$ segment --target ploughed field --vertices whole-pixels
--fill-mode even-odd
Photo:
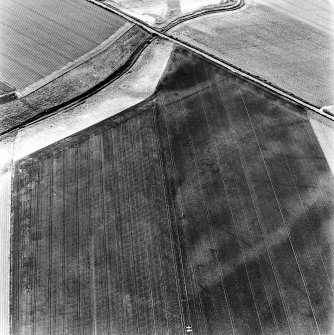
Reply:
[[[317,140],[306,112],[270,93],[181,48],[175,48],[168,68],[155,93],[150,99],[118,115],[27,157],[17,163],[14,176],[12,254],[12,276],[11,305],[13,334],[184,334],[187,328],[197,335],[226,334],[331,334],[333,302],[332,236],[334,181],[329,166]]]
[[[15,0],[11,1],[2,1],[0,5],[0,38],[1,42],[0,61],[0,81],[6,81],[19,90],[41,79],[92,50],[113,34],[125,24],[124,20],[116,15],[90,3],[84,0]]]

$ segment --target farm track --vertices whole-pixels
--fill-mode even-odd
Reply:
[[[301,108],[224,69],[184,48],[176,47],[169,62],[169,66],[154,95],[140,104],[20,160],[15,165],[13,204],[12,285],[12,328],[15,334],[37,333],[104,334],[181,334],[190,326],[194,335],[231,334],[331,334],[332,310],[334,299],[331,238],[328,233],[333,219],[334,179],[306,112]]]

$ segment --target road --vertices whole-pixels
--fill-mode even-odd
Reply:
[[[334,120],[333,117],[321,111],[317,105],[291,93],[283,88],[272,84],[254,74],[244,70],[243,68],[236,66],[233,63],[224,61],[219,55],[215,54],[209,53],[201,46],[196,45],[193,41],[185,41],[174,37],[176,36],[171,35],[170,30],[168,33],[162,32],[139,20],[127,14],[107,5],[95,0],[88,0],[88,1],[113,12],[121,16],[129,21],[138,25],[154,35],[159,36],[187,49],[231,71],[236,74],[253,82],[288,100],[293,102],[316,113],[321,115],[327,119]],[[214,37],[206,36],[206,41],[212,41]],[[200,12],[199,16],[203,16],[204,14]],[[202,19],[207,21],[207,16]],[[196,22],[196,19],[192,20]]]

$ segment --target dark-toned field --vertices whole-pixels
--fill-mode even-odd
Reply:
[[[95,128],[95,135],[90,132],[83,133],[69,143],[65,142],[39,155],[34,155],[18,167],[15,188],[18,202],[14,206],[13,275],[12,279],[13,313],[13,334],[158,334],[166,333],[177,334],[181,332],[180,323],[182,316],[178,308],[178,295],[175,259],[164,179],[160,156],[160,150],[155,113],[153,108],[128,120],[120,119],[106,123]]]
[[[74,136],[25,158],[16,165],[14,183],[13,208],[11,312],[13,334],[185,334],[187,326],[195,335],[232,334],[294,334],[298,335],[331,334],[333,310],[332,235],[334,182],[332,173],[314,133],[306,112],[198,57],[178,47],[174,52],[167,72],[154,96],[145,102]]]
[[[11,1],[2,1],[0,5],[0,39],[1,43],[0,62],[0,81],[6,81],[19,90],[48,75],[95,48],[125,24],[123,19],[112,13],[104,10],[84,0],[13,0]]]

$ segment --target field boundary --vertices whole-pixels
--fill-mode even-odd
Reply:
[[[316,106],[307,102],[300,98],[268,82],[266,82],[239,68],[230,63],[226,62],[215,56],[200,49],[200,48],[193,46],[174,37],[169,36],[167,31],[161,31],[134,17],[119,10],[108,4],[104,4],[96,0],[86,0],[121,16],[127,20],[135,24],[140,26],[147,31],[152,34],[168,40],[193,52],[223,67],[238,76],[243,78],[272,92],[279,95],[282,98],[320,115],[329,120],[334,121],[334,117],[326,113],[322,109],[323,106]]]
[[[102,43],[92,50],[73,61],[69,63],[63,67],[55,71],[49,75],[38,81],[21,90],[16,91],[15,93],[18,98],[21,98],[26,96],[41,88],[79,66],[88,61],[92,58],[96,56],[104,51],[114,43],[128,31],[133,27],[133,23],[126,22],[124,25],[106,40],[102,42]]]

